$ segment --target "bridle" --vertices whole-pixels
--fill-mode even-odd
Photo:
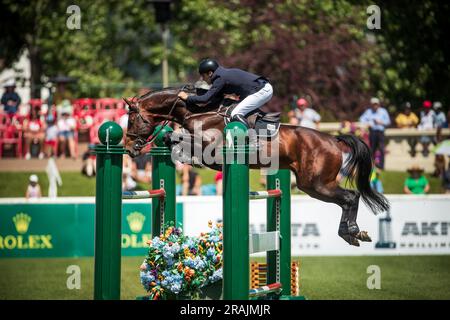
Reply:
[[[172,113],[180,99],[178,96],[172,105],[170,110],[166,118],[160,127],[146,138],[145,138],[138,134],[132,133],[127,132],[126,136],[135,139],[136,143],[134,146],[134,149],[139,150],[152,143],[156,138],[162,130],[169,122],[174,120]],[[135,106],[134,105],[132,109],[130,105],[130,110],[127,114],[136,113],[139,118],[146,124],[153,127],[152,123],[142,116],[142,115],[139,111],[139,107]],[[177,94],[185,89],[186,85],[184,85],[178,92]],[[150,113],[154,118],[157,116],[161,117],[162,116]]]

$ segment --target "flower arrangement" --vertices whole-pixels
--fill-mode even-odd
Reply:
[[[217,224],[213,227],[211,220],[208,224],[210,231],[205,233],[201,233],[199,237],[191,237],[183,235],[181,228],[177,228],[172,225],[166,226],[163,234],[148,241],[149,247],[148,254],[140,268],[140,276],[141,282],[148,294],[148,299],[154,300],[167,299],[175,299],[178,297],[185,297],[191,299],[198,299],[202,288],[222,280],[222,252],[223,248],[222,237],[222,224]]]

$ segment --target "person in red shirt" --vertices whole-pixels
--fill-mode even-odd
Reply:
[[[223,175],[222,171],[217,171],[216,175],[215,176],[216,190],[216,194],[218,195],[222,195],[223,191]]]

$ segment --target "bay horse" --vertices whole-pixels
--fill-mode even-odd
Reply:
[[[389,210],[390,205],[387,199],[381,194],[372,189],[370,185],[370,176],[374,166],[371,152],[368,146],[360,139],[352,135],[341,135],[335,136],[304,127],[285,124],[281,124],[279,131],[279,169],[290,169],[295,175],[297,188],[303,191],[312,197],[323,201],[336,204],[342,208],[342,214],[338,230],[338,235],[351,245],[360,246],[359,241],[371,242],[371,238],[366,231],[360,231],[356,221],[360,197],[371,210],[375,214]],[[222,135],[224,128],[224,115],[215,110],[200,112],[193,112],[177,94],[182,90],[192,93],[184,87],[180,89],[170,88],[148,93],[131,101],[124,99],[129,107],[129,116],[125,147],[131,158],[140,155],[144,147],[155,133],[155,127],[162,122],[174,122],[179,124],[193,136],[195,122],[201,121],[204,131],[213,128]],[[356,189],[347,189],[340,186],[338,175],[342,172],[348,176],[350,183],[356,182]],[[206,164],[210,168],[220,170],[221,166]],[[254,164],[250,168],[262,168],[262,165]],[[202,148],[207,147],[208,141],[202,141]]]

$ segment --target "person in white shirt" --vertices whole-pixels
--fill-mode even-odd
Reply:
[[[305,98],[301,98],[297,100],[297,108],[289,112],[288,115],[290,119],[290,124],[303,126],[304,127],[315,129],[317,130],[321,119],[321,116],[313,109],[308,107],[308,102]]]
[[[76,126],[76,122],[74,118],[70,116],[69,112],[65,109],[62,113],[62,117],[57,121],[58,135],[59,146],[61,151],[61,156],[65,157],[66,144],[68,144],[69,148],[70,157],[75,158],[75,143],[74,138]]]
[[[33,174],[32,174],[29,179],[29,184],[27,188],[26,194],[26,198],[28,199],[33,198],[38,198],[42,197],[41,189],[39,184],[38,183],[38,179],[37,175]]]
[[[418,130],[430,130],[436,128],[436,114],[432,109],[432,105],[431,101],[427,100],[423,102],[423,109],[420,114],[420,122],[418,126]],[[422,151],[423,156],[426,157],[429,155],[429,146],[433,141],[432,137],[423,135],[420,139],[420,141],[423,146]]]

